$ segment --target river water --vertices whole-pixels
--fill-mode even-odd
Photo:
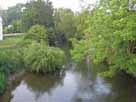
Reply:
[[[13,81],[3,96],[0,98],[1,100],[0,102],[136,102],[136,84],[135,80],[124,75],[120,75],[111,79],[108,79],[104,78],[98,74],[99,71],[104,69],[105,66],[102,65],[96,66],[84,64],[83,63],[78,66],[74,64],[71,63],[67,66],[68,68],[65,72],[58,76],[59,75],[37,75],[30,73],[26,73],[22,76]]]

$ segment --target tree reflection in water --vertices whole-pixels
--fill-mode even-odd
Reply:
[[[30,73],[26,73],[22,76],[15,79],[17,80],[13,80],[10,84],[3,96],[0,97],[0,102],[12,102],[12,101],[14,102],[14,99],[15,97],[19,99],[21,95],[20,96],[20,92],[21,90],[21,94],[25,94],[27,96],[31,96],[31,95],[33,96],[32,99],[37,100],[44,95],[44,93],[50,94],[51,92],[55,87],[61,85],[59,86],[63,85],[63,79],[65,75],[65,74],[64,72],[61,76],[57,75],[44,75],[46,76],[35,74]],[[14,95],[18,95],[19,96],[14,96]],[[25,91],[27,88],[27,92]],[[28,93],[27,95],[24,93]],[[22,90],[19,89],[23,88],[22,89]],[[29,89],[29,93],[28,91]],[[15,93],[17,94],[14,94]],[[22,98],[23,100],[23,97]]]
[[[65,75],[64,73],[63,76],[59,76],[47,75],[46,76],[40,75],[31,74],[27,74],[24,79],[25,83],[26,83],[28,88],[31,92],[35,94],[35,98],[37,99],[42,96],[45,92],[49,94],[51,93],[51,89],[52,91],[56,86],[63,85],[63,79]]]

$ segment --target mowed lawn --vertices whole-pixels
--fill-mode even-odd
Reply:
[[[17,44],[18,43],[22,40],[23,36],[17,36],[13,37],[8,37],[3,39],[5,40],[0,41],[0,48],[8,48],[16,46]]]

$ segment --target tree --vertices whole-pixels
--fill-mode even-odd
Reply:
[[[122,1],[116,0],[100,0],[100,5],[97,7],[92,11],[89,19],[86,19],[86,22],[88,22],[88,27],[86,28],[86,32],[88,32],[89,38],[87,37],[85,40],[89,42],[86,44],[89,44],[88,49],[85,49],[84,53],[91,55],[91,57],[93,60],[93,62],[98,63],[105,61],[109,64],[110,67],[108,72],[104,73],[106,75],[111,76],[117,72],[122,70],[133,75],[135,75],[136,73],[136,67],[135,69],[136,63],[136,59],[135,55],[136,47],[136,29],[135,31],[136,25],[136,13],[132,12],[134,11],[129,11],[128,4],[128,0],[120,0]]]
[[[76,18],[75,16],[76,20],[75,18],[76,25],[76,29],[75,38],[79,39],[77,40],[83,39],[83,38],[87,32],[86,33],[86,29],[89,25],[88,21],[87,20],[89,17],[90,19],[90,11],[88,9],[84,9],[84,11],[83,9],[81,13],[77,13]]]
[[[26,31],[33,25],[37,24],[45,26],[47,28],[53,27],[53,8],[52,4],[49,0],[43,1],[45,0],[36,0],[38,1],[33,0],[31,1],[28,3],[27,3],[23,12],[23,16],[22,21],[24,29],[24,31]]]
[[[61,9],[56,9],[54,15],[55,33],[58,40],[62,40],[62,42],[66,42],[65,41],[67,42],[67,40],[73,37],[74,37],[75,32],[76,32],[75,17],[73,12],[69,9],[65,9],[59,8]]]
[[[24,6],[24,4],[18,4],[12,7],[10,7],[6,10],[0,10],[1,13],[0,14],[3,18],[4,22],[4,26],[6,26],[10,25],[17,20],[20,20],[22,16],[22,9]]]

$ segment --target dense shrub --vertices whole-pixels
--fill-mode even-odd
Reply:
[[[42,40],[47,42],[47,32],[45,28],[44,27],[44,26],[39,25],[35,25],[30,28],[30,29],[26,34],[24,38],[26,39],[24,40],[28,40],[29,38],[29,40],[33,40],[37,42],[40,42]]]
[[[64,63],[64,55],[63,51],[58,48],[50,47],[49,47],[47,39],[47,35],[46,31],[44,27],[39,25],[35,25],[33,26],[32,26],[24,38],[23,45],[24,43],[24,56],[25,64],[28,70],[33,72],[42,73],[54,72],[59,71],[62,67],[62,66]]]
[[[28,70],[32,71],[33,72],[42,73],[46,73],[55,72],[61,70],[62,66],[64,63],[64,55],[63,51],[58,48],[50,47],[49,48],[46,44],[42,43],[32,43],[29,47],[25,49],[25,62],[27,65]]]
[[[39,25],[35,25],[31,27],[28,31],[23,37],[23,38],[18,44],[21,48],[25,48],[32,44],[33,42],[38,43],[44,42],[44,43],[48,44],[47,36],[47,32],[45,28],[44,27],[44,26]]]
[[[23,67],[23,59],[21,54],[18,49],[0,49],[0,71],[7,73],[5,74],[10,74],[10,73],[18,71],[18,70],[22,68],[20,67]]]
[[[0,49],[0,94],[2,94],[6,86],[8,76],[12,73],[14,73],[21,70],[23,67],[23,61],[21,55],[17,49],[16,50],[14,49]]]
[[[88,40],[84,40],[78,41],[76,39],[72,39],[72,41],[73,49],[71,50],[72,58],[74,61],[79,62],[83,61],[88,55],[89,57],[89,52],[88,54],[89,50],[89,45],[90,47],[89,42]]]
[[[4,92],[6,83],[6,76],[4,72],[0,71],[0,94],[2,94]]]

